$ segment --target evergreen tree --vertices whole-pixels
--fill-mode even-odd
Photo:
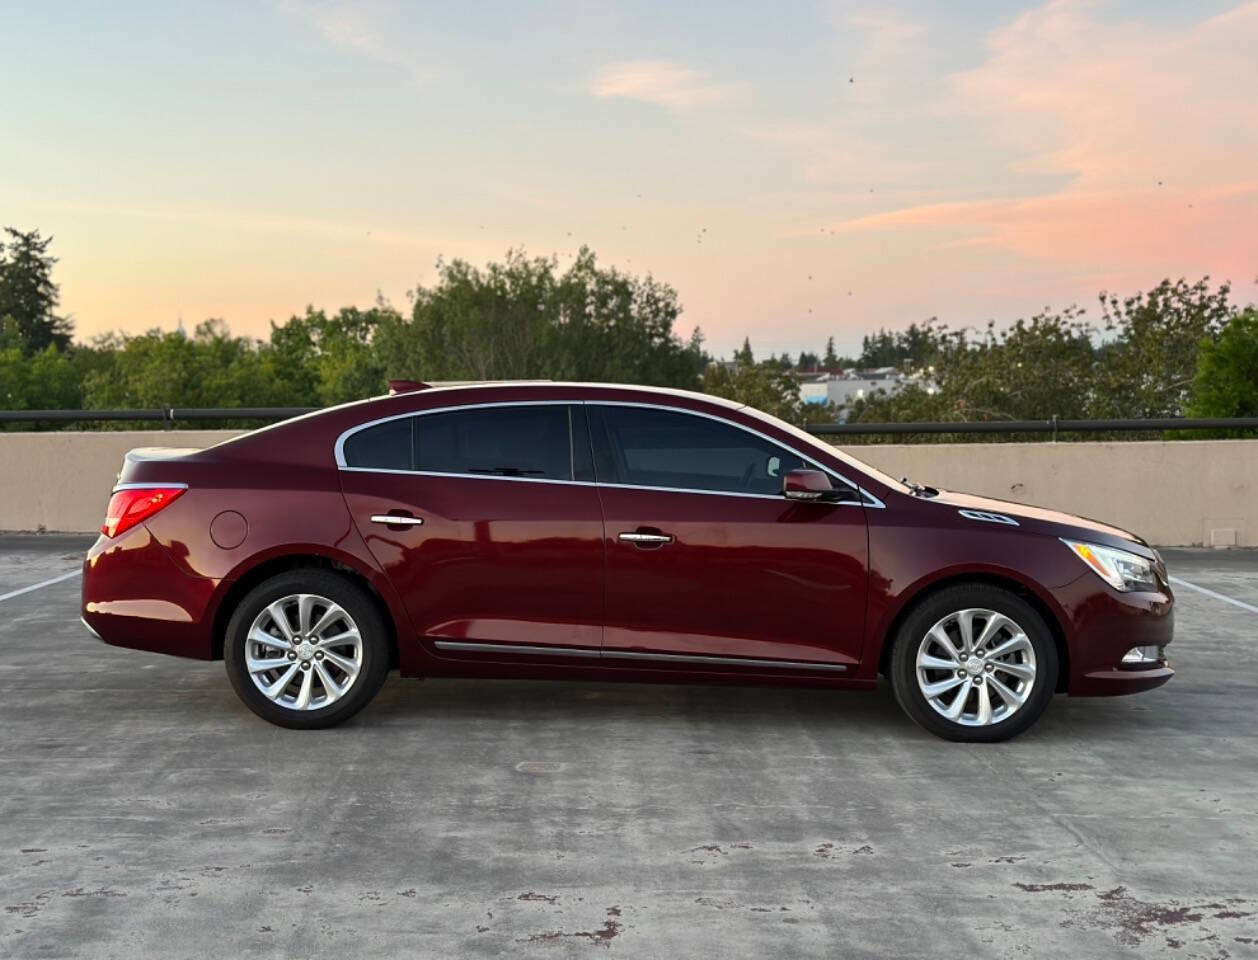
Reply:
[[[72,331],[72,321],[55,314],[59,301],[59,288],[51,279],[52,269],[57,260],[46,253],[53,238],[42,238],[37,230],[25,232],[7,226],[8,242],[0,242],[0,327],[27,355],[41,352],[50,345],[61,351],[69,345]]]

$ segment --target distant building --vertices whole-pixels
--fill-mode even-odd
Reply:
[[[852,368],[841,370],[827,370],[812,372],[798,372],[800,398],[807,404],[833,405],[839,421],[845,420],[847,410],[855,400],[865,398],[880,390],[892,395],[902,389],[909,382],[921,382],[919,377],[907,375],[894,366],[863,370]]]

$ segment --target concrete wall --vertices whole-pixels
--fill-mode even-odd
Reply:
[[[929,485],[1057,509],[1115,524],[1159,545],[1258,546],[1258,440],[1222,440],[1214,441],[879,445],[842,448],[896,478],[904,476]]]
[[[237,435],[240,431],[136,431],[0,433],[0,531],[94,532],[100,528],[111,491],[128,450],[148,446],[202,448]]]
[[[922,483],[1065,510],[1117,524],[1162,545],[1258,546],[1258,441],[1113,442],[1109,443],[945,444],[859,446],[844,449],[895,477],[906,475]],[[100,527],[109,493],[128,449],[143,446],[204,447],[236,434],[231,431],[130,431],[126,432],[0,433],[0,530],[94,531]]]

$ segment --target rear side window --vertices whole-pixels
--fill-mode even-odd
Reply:
[[[343,454],[346,466],[373,469],[412,470],[412,418],[402,418],[384,422],[357,432],[346,438],[343,447]]]
[[[484,407],[430,414],[415,418],[415,470],[430,472],[543,479],[572,480],[573,464],[569,407],[561,404],[552,405]]]
[[[812,464],[779,446],[731,425],[700,416],[656,409],[610,406],[590,406],[596,472],[600,481],[642,486],[738,493],[781,494],[785,472]]]

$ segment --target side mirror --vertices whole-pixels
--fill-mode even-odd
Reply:
[[[829,476],[822,471],[809,469],[796,469],[788,472],[783,479],[783,494],[787,499],[805,501],[816,501],[833,503],[852,502],[859,502],[852,491],[846,486],[837,488],[833,486]]]

